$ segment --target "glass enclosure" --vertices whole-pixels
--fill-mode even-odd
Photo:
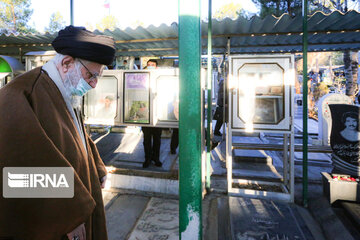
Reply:
[[[178,121],[179,103],[179,80],[178,76],[169,76],[163,75],[156,78],[157,108],[157,115],[158,121]]]
[[[284,117],[284,71],[277,63],[245,63],[238,70],[237,88],[238,90],[238,117],[246,123],[263,124],[278,124]]]
[[[124,123],[141,123],[150,124],[150,85],[149,87],[150,73],[148,72],[125,72],[124,75]]]
[[[90,90],[85,97],[85,102],[87,106],[84,110],[84,113],[87,118],[87,122],[93,124],[99,124],[112,125],[114,124],[114,120],[117,115],[117,101],[118,93],[117,95],[118,83],[118,79],[113,76],[105,76],[100,78],[95,89]]]

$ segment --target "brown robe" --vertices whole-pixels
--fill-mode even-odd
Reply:
[[[87,134],[86,137],[88,155],[84,149],[82,142],[62,95],[55,84],[41,68],[36,68],[16,78],[0,90],[0,210],[0,237],[13,237],[13,239],[50,240],[67,239],[66,234],[85,222],[87,240],[107,240],[107,235],[104,207],[99,179],[106,175],[106,170],[95,145]],[[74,181],[74,198],[3,198],[2,189],[3,167],[73,167],[75,172]]]

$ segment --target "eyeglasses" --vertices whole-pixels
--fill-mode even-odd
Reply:
[[[93,73],[84,65],[80,59],[77,60],[81,63],[81,64],[87,71],[90,76],[89,79],[91,81],[93,81],[99,77],[101,75],[98,73]]]

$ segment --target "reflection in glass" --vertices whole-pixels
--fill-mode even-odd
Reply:
[[[94,124],[99,124],[110,125],[114,124],[114,119],[117,114],[117,79],[114,77],[101,77],[98,82],[96,88],[88,92],[85,99],[87,106],[85,109],[85,114],[87,117],[87,123]]]
[[[176,76],[160,76],[156,79],[157,87],[157,115],[159,121],[178,121],[178,113],[179,95],[178,97],[179,91],[179,78]]]
[[[284,116],[284,71],[279,65],[272,63],[256,63],[254,64],[244,64],[238,71],[238,112],[239,116],[246,124],[251,125],[254,123],[259,124],[277,124]]]
[[[149,104],[150,94],[149,81],[150,73],[124,73],[124,122],[131,123],[150,123]]]

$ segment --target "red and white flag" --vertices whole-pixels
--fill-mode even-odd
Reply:
[[[104,3],[104,7],[106,8],[110,8],[110,1],[109,0],[105,0]]]

